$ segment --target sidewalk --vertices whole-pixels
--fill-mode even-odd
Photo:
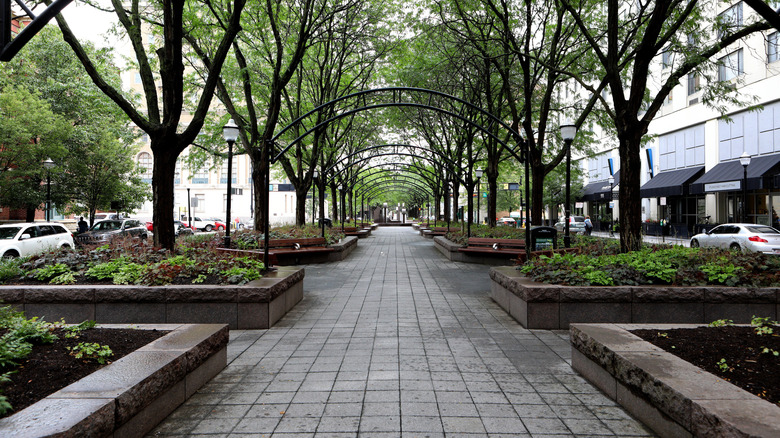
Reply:
[[[652,436],[651,432],[570,368],[571,349],[567,331],[525,330],[489,298],[488,266],[449,262],[409,227],[385,227],[363,240],[347,261],[306,267],[304,300],[270,330],[231,331],[227,368],[152,431],[151,436],[293,437],[431,437],[546,437]]]
[[[679,245],[687,247],[690,246],[690,238],[680,238],[668,236],[648,236],[643,236],[643,241],[647,243],[656,243],[654,244],[664,243],[674,245]],[[616,233],[612,236],[610,236],[608,232],[595,232],[591,232],[593,236],[604,237],[613,237],[611,238],[619,239],[619,235]]]

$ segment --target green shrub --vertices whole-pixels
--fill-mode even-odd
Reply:
[[[66,265],[61,263],[46,266],[35,270],[30,273],[36,279],[40,281],[48,281],[63,274],[70,272],[70,268]]]
[[[20,267],[21,261],[20,259],[4,258],[0,258],[0,283],[6,282],[9,279],[20,276],[23,272]]]

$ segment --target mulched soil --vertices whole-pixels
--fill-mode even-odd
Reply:
[[[53,332],[60,338],[51,344],[34,346],[31,353],[16,373],[10,375],[11,382],[0,385],[0,392],[8,398],[14,410],[6,415],[13,414],[105,366],[93,361],[75,359],[66,348],[74,346],[82,342],[96,343],[109,346],[114,353],[110,360],[115,361],[143,346],[165,335],[169,331],[151,330],[117,329],[94,328],[81,332],[77,338],[65,338],[65,333],[58,329]]]
[[[650,330],[633,330],[632,333],[653,344],[751,393],[776,404],[780,403],[780,356],[775,356],[772,351],[780,352],[780,326],[773,326],[774,334],[756,335],[754,327],[744,326],[727,326],[723,327],[704,327],[692,329]],[[721,359],[725,359],[727,370],[723,372],[718,365]],[[770,349],[768,353],[763,352],[765,348]]]

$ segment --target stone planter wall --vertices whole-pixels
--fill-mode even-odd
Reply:
[[[633,329],[653,329],[664,330],[687,327],[680,325],[573,324],[570,329],[572,346],[572,367],[611,398],[661,436],[666,437],[780,437],[780,407],[747,392],[629,333]]]
[[[689,323],[702,324],[724,318],[731,319],[738,323],[748,323],[753,315],[771,318],[776,321],[780,312],[780,288],[699,287],[635,286],[601,287],[587,287],[552,285],[533,282],[525,278],[521,272],[512,267],[497,267],[490,270],[491,288],[491,298],[526,328],[541,329],[568,329],[571,323]]]
[[[340,242],[329,246],[331,246],[335,250],[328,254],[327,262],[341,261],[346,259],[349,254],[357,247],[358,243],[358,236],[347,236]]]
[[[516,265],[517,256],[509,255],[487,256],[478,256],[465,253],[458,251],[462,246],[449,240],[442,236],[435,236],[433,239],[435,248],[450,261],[490,265],[495,266]]]
[[[171,323],[228,324],[231,329],[268,329],[303,298],[303,280],[305,273],[302,268],[279,267],[276,272],[268,273],[262,278],[241,286],[229,285],[178,285],[156,286],[95,285],[61,286],[54,285],[36,286],[0,286],[0,301],[25,312],[26,317],[40,316],[52,322],[63,318],[69,323],[79,323],[85,320],[94,320],[102,324],[142,323],[155,324]]]
[[[228,329],[226,325],[143,325],[133,324],[133,328],[171,330],[169,334],[147,345],[13,415],[0,420],[0,437],[39,437],[46,436],[69,437],[139,437],[145,435],[227,365]],[[127,325],[102,327],[127,329]]]

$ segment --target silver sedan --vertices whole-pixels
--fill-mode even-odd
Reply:
[[[712,247],[737,250],[746,250],[765,253],[766,254],[780,254],[780,231],[766,225],[752,224],[737,223],[733,224],[722,224],[705,233],[698,234],[692,237],[690,243],[690,247]]]

